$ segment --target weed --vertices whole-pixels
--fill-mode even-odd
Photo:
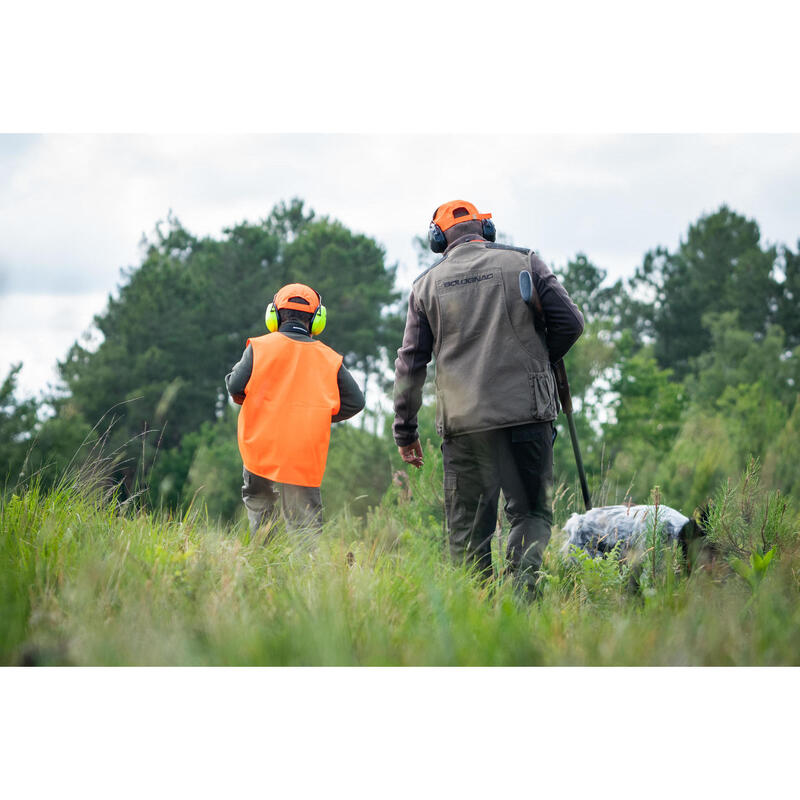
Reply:
[[[318,665],[671,664],[798,664],[800,607],[797,519],[785,498],[758,492],[753,478],[722,489],[708,535],[740,547],[740,579],[718,582],[702,574],[687,581],[677,551],[663,542],[657,514],[652,520],[640,564],[643,596],[628,590],[636,565],[616,548],[608,556],[592,558],[580,550],[562,556],[563,532],[556,528],[543,563],[541,598],[532,604],[521,601],[506,574],[484,584],[468,568],[451,566],[446,552],[441,505],[441,476],[420,473],[389,489],[381,502],[362,518],[344,509],[328,520],[315,549],[303,548],[279,525],[271,538],[251,537],[244,522],[223,527],[209,520],[199,499],[184,513],[154,512],[123,501],[101,481],[68,481],[46,492],[34,480],[0,503],[0,662],[8,664]],[[434,452],[425,463],[438,470]]]
[[[724,555],[739,559],[747,559],[754,553],[764,554],[773,548],[780,552],[797,544],[796,525],[791,512],[790,500],[778,491],[767,492],[760,485],[760,466],[758,460],[751,458],[739,481],[733,482],[729,479],[718,489],[710,504],[708,519],[708,538]]]

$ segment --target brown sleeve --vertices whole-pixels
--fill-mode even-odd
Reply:
[[[566,290],[549,268],[533,251],[530,258],[531,270],[535,288],[540,300],[547,330],[546,339],[550,360],[553,364],[563,357],[582,334],[584,327],[584,320],[580,311],[569,296]]]
[[[433,348],[433,334],[428,320],[423,310],[416,303],[412,289],[409,299],[409,304],[403,340],[395,362],[394,404],[395,416],[393,431],[395,441],[398,446],[406,446],[416,441],[418,437],[417,415],[422,403],[422,391],[427,371],[427,366],[431,359]]]

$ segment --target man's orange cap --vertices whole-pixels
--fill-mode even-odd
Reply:
[[[480,214],[474,205],[466,201],[460,200],[454,200],[440,206],[435,210],[433,221],[443,232],[457,224],[474,220],[482,220],[491,218],[491,213]]]
[[[276,309],[290,309],[312,313],[315,311],[320,304],[320,298],[316,291],[307,285],[298,283],[294,283],[283,286],[276,294],[274,302]],[[289,301],[294,297],[300,297],[307,300],[307,304]]]

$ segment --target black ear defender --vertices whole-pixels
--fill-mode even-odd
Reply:
[[[428,231],[428,240],[430,248],[434,253],[443,253],[447,246],[447,241],[444,233],[441,229],[435,222],[431,221]]]
[[[483,219],[482,222],[482,236],[490,242],[495,242],[496,238],[496,229],[494,224],[491,219]]]

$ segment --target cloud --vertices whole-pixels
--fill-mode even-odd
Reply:
[[[22,362],[23,368],[18,375],[18,387],[22,395],[34,394],[57,381],[56,362],[64,358],[71,344],[90,330],[94,315],[103,308],[107,296],[102,293],[55,295],[38,293],[7,294],[0,297],[0,381],[5,377],[11,364]]]
[[[743,213],[757,217],[769,238],[795,238],[789,199],[800,191],[800,136],[442,136],[274,135],[218,136],[70,136],[12,137],[0,151],[1,171],[7,178],[0,188],[0,216],[3,226],[0,253],[7,291],[80,292],[114,289],[120,268],[139,262],[138,242],[170,209],[196,234],[220,235],[223,226],[266,216],[276,202],[298,195],[321,213],[330,215],[386,244],[389,260],[401,262],[405,279],[417,268],[411,237],[424,233],[432,209],[444,200],[460,194],[493,211],[499,228],[519,243],[534,246],[561,262],[580,249],[596,259],[600,254],[613,274],[629,273],[646,249],[658,243],[673,245],[696,215],[727,202]]]
[[[0,294],[66,296],[98,299],[93,313],[101,312],[105,296],[118,285],[120,268],[140,263],[139,242],[170,209],[193,234],[220,236],[223,228],[246,219],[253,222],[266,216],[276,202],[299,196],[320,214],[335,217],[354,230],[375,237],[386,249],[389,263],[399,263],[398,282],[406,287],[419,269],[412,237],[425,234],[432,210],[443,201],[461,196],[492,212],[499,231],[518,244],[536,248],[548,262],[558,267],[581,250],[616,278],[632,274],[646,250],[659,244],[674,248],[692,220],[724,203],[758,221],[766,241],[796,244],[800,232],[796,217],[796,199],[800,194],[800,135],[400,135],[270,134],[215,136],[74,135],[0,136]],[[90,319],[66,329],[0,319],[0,336],[21,346],[33,336],[50,336],[60,356]],[[43,353],[4,354],[37,362]],[[459,127],[457,108],[451,124]]]

